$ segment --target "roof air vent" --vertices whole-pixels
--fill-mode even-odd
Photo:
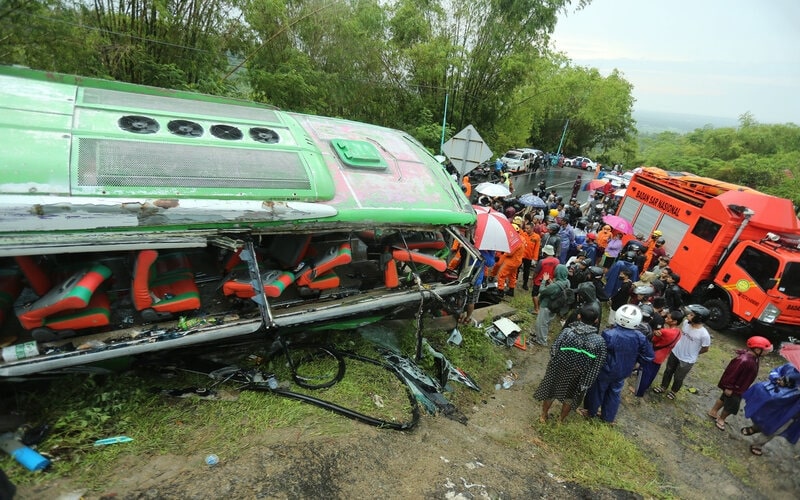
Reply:
[[[157,121],[149,117],[134,115],[127,115],[121,117],[118,121],[118,126],[122,129],[129,132],[140,134],[151,134],[157,132],[160,128]]]
[[[243,138],[243,134],[241,130],[233,126],[225,125],[221,125],[213,125],[210,129],[211,134],[221,139],[228,140],[240,140]]]
[[[279,135],[274,130],[266,128],[254,127],[249,130],[249,134],[252,139],[257,142],[269,144],[274,144],[279,142]]]
[[[176,135],[190,137],[198,137],[202,136],[204,129],[200,124],[186,120],[173,120],[168,123],[168,128],[171,133]]]

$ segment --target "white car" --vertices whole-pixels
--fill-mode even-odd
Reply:
[[[531,150],[511,149],[500,160],[505,164],[508,171],[514,173],[525,172],[531,167],[535,158],[535,150]]]

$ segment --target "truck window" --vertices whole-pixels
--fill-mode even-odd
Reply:
[[[629,221],[633,221],[642,203],[638,201],[632,197],[625,197],[623,203],[621,207],[617,214],[622,217]]]
[[[721,225],[705,218],[700,217],[692,230],[692,234],[708,242],[712,242],[721,229]]]
[[[800,297],[800,263],[796,262],[789,262],[786,266],[782,275],[778,290],[779,291],[790,297]]]
[[[754,247],[746,247],[736,261],[736,265],[748,273],[753,280],[758,284],[761,289],[766,290],[771,287],[771,279],[775,278],[779,267],[779,261],[774,257]]]

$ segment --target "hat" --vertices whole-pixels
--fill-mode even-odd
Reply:
[[[522,217],[518,216],[515,216],[512,222],[514,225],[521,226],[523,225],[523,221]]]
[[[654,230],[652,233],[653,236],[658,237],[660,237],[664,234],[659,230]]]
[[[657,277],[655,273],[650,271],[644,271],[640,276],[640,280],[633,284],[634,287],[651,285],[652,281]]]
[[[547,254],[545,255],[553,256],[555,252],[554,249],[555,248],[551,245],[545,245],[542,250],[542,253]]]

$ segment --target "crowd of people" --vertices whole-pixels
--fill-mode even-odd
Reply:
[[[530,293],[535,321],[527,343],[551,348],[546,374],[533,395],[542,403],[541,422],[547,421],[554,401],[561,402],[560,422],[574,410],[585,417],[600,419],[614,425],[625,382],[632,377],[631,392],[641,398],[649,391],[675,401],[690,370],[711,345],[711,337],[704,323],[711,313],[702,304],[690,304],[679,286],[680,276],[670,268],[664,235],[658,230],[647,236],[624,233],[592,217],[592,211],[613,209],[613,202],[600,196],[582,207],[573,196],[565,205],[555,191],[547,193],[542,183],[538,193],[548,205],[539,209],[515,205],[513,201],[484,199],[479,202],[504,213],[524,243],[510,253],[493,252],[482,279],[496,281],[497,294],[513,297],[518,286]],[[761,357],[773,349],[768,339],[754,335],[730,363],[719,380],[720,396],[707,414],[718,429],[725,430],[727,417],[738,413],[743,399],[748,403],[744,413],[754,424],[741,429],[743,436],[760,435],[749,450],[759,456],[765,443],[779,434],[794,444],[800,437],[800,373],[789,364],[769,376],[771,381],[754,384]],[[552,322],[560,320],[561,330],[550,343]],[[664,369],[659,383],[653,385],[663,364]],[[768,413],[778,406],[782,411]]]

